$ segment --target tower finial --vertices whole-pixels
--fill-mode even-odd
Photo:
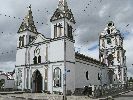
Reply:
[[[31,10],[31,3],[27,8],[30,10]]]
[[[29,10],[31,10],[31,3],[29,6]]]
[[[66,10],[68,8],[66,0],[59,0],[58,8],[62,10]]]
[[[34,24],[32,13],[31,7],[31,3],[29,7],[26,8],[28,8],[28,12],[24,19],[24,20],[21,25],[18,31],[18,33],[23,32],[21,31],[29,30],[34,33],[37,33],[37,30]]]

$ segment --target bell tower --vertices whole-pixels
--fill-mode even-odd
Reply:
[[[31,68],[27,67],[26,69],[26,65],[30,64],[29,63],[29,48],[27,48],[27,44],[28,46],[35,38],[35,37],[38,33],[34,23],[31,9],[31,6],[28,7],[28,12],[20,26],[20,27],[17,33],[18,33],[17,36],[17,46],[16,61],[16,66],[18,67],[15,67],[15,78],[16,84],[18,89],[28,89],[30,88],[30,84],[29,86],[27,82],[29,81],[25,81],[26,77],[28,79],[30,71],[29,73],[29,69]]]
[[[123,42],[124,36],[123,38],[119,30],[117,29],[112,21],[108,22],[107,26],[104,30],[100,35],[99,40],[99,58],[100,62],[105,63],[108,67],[109,69],[113,70],[116,75],[116,79],[113,79],[113,82],[114,80],[116,84],[116,80],[117,78],[117,83],[122,83],[122,84],[126,83],[127,79],[127,71],[126,62],[126,58],[125,54],[126,50],[124,50],[123,46]]]
[[[66,0],[59,0],[59,3],[57,8],[50,20],[51,24],[51,38],[56,38],[60,37],[65,36],[73,40],[73,33],[72,35],[73,29],[73,25],[76,23],[74,19],[73,15],[70,8],[69,10],[67,4]]]
[[[58,64],[63,64],[59,66],[58,66],[61,70],[62,82],[61,84],[62,88],[60,88],[60,92],[63,92],[64,96],[66,93],[65,93],[66,91],[64,90],[71,90],[73,93],[75,88],[74,82],[75,78],[75,51],[74,44],[75,42],[73,38],[73,27],[75,23],[76,23],[71,10],[70,8],[69,10],[66,0],[59,0],[59,4],[58,4],[57,8],[54,13],[50,20],[51,24],[51,40],[52,42],[50,44],[50,55],[49,60],[50,58],[50,62],[56,62],[56,64],[52,63],[50,64],[51,68],[52,68],[52,66],[56,66]],[[67,76],[67,79],[66,76],[66,72],[67,70],[71,70]],[[53,72],[53,69],[50,71]],[[52,81],[54,80],[48,79]],[[52,92],[52,88],[50,91]],[[50,88],[50,87],[51,86],[47,87]],[[67,86],[66,84],[67,82]],[[56,87],[55,89],[57,89]],[[53,88],[54,90],[54,87]]]
[[[23,22],[21,24],[19,29],[17,33],[18,33],[18,38],[17,47],[19,48],[23,47],[27,45],[31,42],[32,42],[32,41],[38,33],[34,23],[31,9],[31,4],[28,8],[28,12],[24,19],[23,18]]]

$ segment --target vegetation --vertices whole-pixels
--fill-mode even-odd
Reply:
[[[130,77],[128,80],[128,82],[133,82],[133,77]]]
[[[3,80],[2,78],[0,81],[0,89],[1,89],[5,82],[4,78]]]

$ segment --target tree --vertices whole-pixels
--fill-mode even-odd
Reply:
[[[2,78],[0,81],[0,89],[1,89],[5,82],[4,78],[3,80]]]
[[[132,82],[133,82],[133,78],[131,76],[129,80],[127,81]]]

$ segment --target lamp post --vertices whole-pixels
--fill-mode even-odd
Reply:
[[[67,100],[66,95],[66,36],[65,31],[66,33],[66,28],[64,28],[64,69],[63,82],[63,100]],[[64,23],[65,21],[64,25],[65,27],[65,23],[66,23],[64,18]]]

